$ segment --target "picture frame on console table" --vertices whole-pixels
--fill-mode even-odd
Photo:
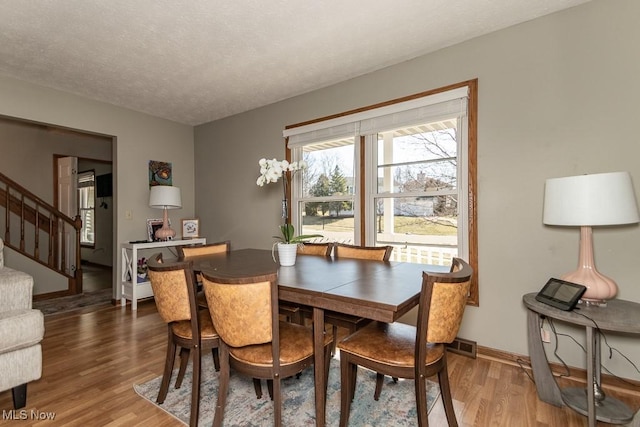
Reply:
[[[195,238],[199,237],[199,218],[192,218],[190,219],[182,219],[182,238],[184,239]]]
[[[155,232],[160,228],[162,228],[163,224],[163,219],[147,219],[147,237],[148,242],[152,242],[157,241],[155,237]],[[170,225],[170,219],[169,221],[169,227]]]

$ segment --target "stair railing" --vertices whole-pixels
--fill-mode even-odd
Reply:
[[[62,294],[76,294],[82,292],[82,280],[80,244],[81,220],[79,215],[72,219],[28,190],[6,176],[0,173],[0,207],[4,207],[4,245],[18,252],[36,262],[68,278],[68,291]]]

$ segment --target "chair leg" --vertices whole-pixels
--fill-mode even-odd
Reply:
[[[376,377],[376,384],[374,394],[374,400],[378,402],[379,398],[383,384],[384,380],[384,375],[377,372]]]
[[[448,372],[446,360],[446,355],[443,359],[443,365],[442,369],[438,373],[438,378],[441,391],[442,398],[449,427],[456,427],[458,426],[452,401],[451,393],[448,376]]]
[[[268,388],[270,384],[270,394],[273,401],[274,419],[274,426],[278,427],[282,426],[282,410],[281,387],[281,383],[280,376],[276,376],[273,380],[267,380]]]
[[[218,348],[212,348],[212,354],[214,362],[214,367],[216,372],[220,370],[220,365]]]
[[[186,348],[181,348],[179,356],[180,358],[180,365],[175,385],[175,389],[179,389],[181,386],[187,368],[190,355],[190,349]]]
[[[221,427],[224,419],[224,413],[229,384],[230,367],[229,362],[229,351],[225,344],[221,343],[220,352],[220,365],[219,384],[217,404],[215,410],[213,425],[215,427]]]
[[[332,361],[331,354],[331,346],[327,346],[325,349],[325,355],[324,353],[325,359],[325,388],[324,392],[325,396],[325,402],[326,400],[327,390],[329,378],[331,359]]]
[[[267,380],[267,385],[268,393],[271,401],[272,400],[273,402],[274,396],[274,391],[273,380]]]
[[[257,399],[263,398],[262,397],[262,392],[260,379],[256,378],[253,378],[254,389],[256,394]]]
[[[169,339],[167,345],[167,349],[164,372],[158,396],[156,401],[158,404],[162,404],[166,397],[172,373],[175,358],[176,350],[176,346],[172,339],[171,331],[169,329]]]
[[[332,345],[331,353],[331,357],[334,357],[336,353],[337,341],[337,336],[338,328],[336,325],[332,325],[333,342]]]
[[[428,427],[428,414],[427,410],[426,389],[426,378],[417,374],[416,372],[415,385],[416,403],[417,409],[418,427]]]
[[[378,401],[379,399],[384,382],[384,375],[379,373],[377,373],[376,378],[376,384],[374,394],[374,400]],[[399,382],[397,377],[392,377],[392,379],[395,383]]]
[[[351,402],[353,398],[352,393],[352,386],[351,382],[353,378],[352,371],[355,367],[349,360],[348,356],[341,354],[340,362],[341,374],[341,403],[339,427],[347,427],[349,419]]]
[[[193,353],[193,368],[192,389],[191,404],[190,423],[190,427],[194,427],[198,425],[199,407],[199,400],[201,377],[201,352],[198,347]]]
[[[25,407],[26,405],[27,387],[27,383],[25,383],[12,388],[12,394],[14,409],[20,409]]]

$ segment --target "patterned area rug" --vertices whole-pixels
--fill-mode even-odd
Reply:
[[[41,310],[45,315],[57,314],[89,307],[97,309],[106,306],[111,306],[112,290],[113,289],[109,288],[91,292],[87,292],[82,294],[44,300],[34,301],[33,308]]]
[[[375,376],[374,372],[359,368],[355,399],[352,404],[349,425],[354,426],[417,426],[417,419],[414,392],[414,384],[412,380],[393,382],[389,377],[385,382],[379,401],[374,401]],[[223,425],[250,427],[273,425],[272,405],[267,392],[266,382],[263,380],[263,396],[260,400],[256,398],[252,380],[242,375],[235,375],[232,371]],[[313,369],[308,367],[299,379],[291,378],[284,380],[282,388],[283,414],[283,426],[315,426],[315,410],[313,386]],[[177,374],[177,369],[173,374],[167,398],[161,406],[155,403],[162,377],[134,386],[134,390],[141,396],[188,425],[191,395],[191,363],[180,390],[173,388]],[[211,357],[205,357],[202,362],[203,373],[202,377],[199,425],[210,425],[213,419],[218,387],[217,374],[214,370]],[[326,418],[328,427],[339,425],[340,397],[340,376],[339,361],[333,358],[331,365],[328,389]],[[428,381],[427,394],[429,412],[439,396],[439,388],[436,383]]]

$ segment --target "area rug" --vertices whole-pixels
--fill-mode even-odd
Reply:
[[[99,308],[104,306],[111,305],[112,292],[112,288],[107,288],[96,291],[86,292],[82,294],[37,301],[33,301],[33,308],[40,310],[46,315],[57,314],[90,307],[95,308]]]
[[[355,398],[351,407],[349,426],[417,426],[417,420],[414,385],[412,380],[393,382],[390,377],[386,380],[379,400],[375,401],[373,397],[376,373],[359,367]],[[224,419],[224,426],[233,426],[252,427],[273,425],[273,408],[267,392],[266,382],[262,381],[263,397],[257,400],[251,379],[232,371]],[[282,386],[283,426],[315,426],[315,409],[313,383],[313,367],[304,371],[299,379],[292,377],[284,380]],[[189,423],[191,391],[191,363],[180,390],[174,388],[177,369],[173,374],[167,398],[161,406],[155,403],[161,380],[161,376],[142,384],[134,384],[134,390],[146,400],[164,410],[185,424]],[[202,377],[199,425],[210,425],[213,419],[218,387],[218,373],[214,371],[212,357],[205,357],[202,362]],[[326,425],[335,426],[339,425],[340,407],[340,376],[339,361],[332,358],[327,395]],[[439,396],[439,386],[435,383],[429,380],[426,388],[429,412]]]

